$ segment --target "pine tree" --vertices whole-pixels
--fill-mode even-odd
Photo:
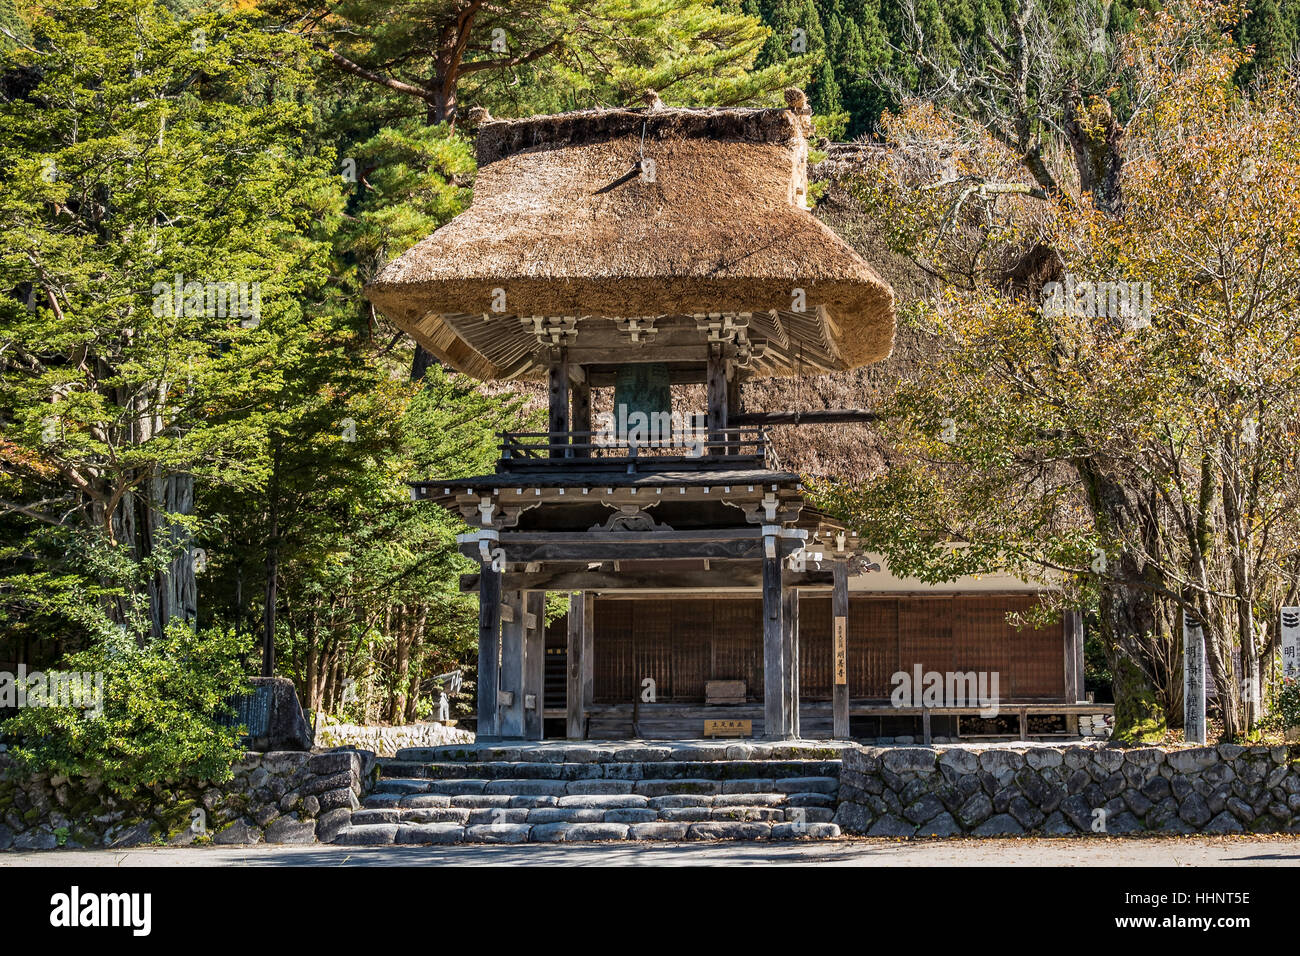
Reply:
[[[33,21],[31,45],[0,55],[0,74],[27,78],[20,92],[0,98],[0,227],[6,238],[0,253],[0,410],[7,519],[21,536],[55,535],[92,561],[82,591],[101,612],[97,626],[122,627],[144,641],[178,618],[192,622],[197,615],[194,482],[249,487],[259,480],[258,409],[249,402],[259,377],[278,375],[278,361],[310,321],[308,301],[328,276],[328,224],[338,214],[342,192],[327,159],[301,149],[315,116],[300,98],[312,83],[310,51],[294,38],[259,30],[252,15],[208,13],[185,21],[154,0],[58,0]]]
[[[809,101],[815,113],[822,116],[826,116],[839,113],[841,109],[840,90],[835,77],[835,72],[829,58],[825,58],[809,91]]]

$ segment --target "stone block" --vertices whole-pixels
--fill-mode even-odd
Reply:
[[[264,839],[269,844],[310,844],[316,842],[316,822],[310,819],[306,820],[298,819],[291,814],[274,821],[264,832]]]
[[[638,823],[630,826],[628,837],[633,840],[663,840],[682,841],[686,839],[689,823],[650,822],[648,823]]]
[[[1015,818],[1008,813],[1004,813],[993,816],[972,830],[972,835],[980,837],[1001,836],[1018,836],[1024,834],[1024,828]]]
[[[422,844],[450,844],[462,842],[466,829],[455,823],[410,823],[395,827],[392,842],[405,845]]]
[[[463,842],[500,844],[528,843],[532,827],[526,824],[516,823],[471,825],[464,829]]]
[[[771,823],[749,822],[720,822],[703,822],[690,825],[687,836],[688,840],[765,840],[771,836],[772,828]]]

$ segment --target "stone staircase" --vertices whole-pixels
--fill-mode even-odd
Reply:
[[[582,745],[557,742],[532,745],[484,745],[404,749],[393,758],[379,758],[380,778],[333,842],[349,845],[618,841],[749,840],[832,839],[841,834],[833,822],[841,761],[836,746],[818,743],[606,743]]]

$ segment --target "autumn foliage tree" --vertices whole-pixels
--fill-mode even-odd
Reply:
[[[1264,665],[1277,643],[1277,608],[1296,597],[1300,557],[1295,516],[1300,483],[1295,446],[1300,397],[1296,350],[1300,345],[1300,122],[1294,78],[1279,75],[1247,97],[1232,82],[1245,56],[1230,39],[1235,13],[1217,4],[1188,2],[1143,22],[1119,52],[1129,109],[1123,118],[1101,97],[1078,105],[1079,128],[1115,145],[1122,157],[1106,204],[1083,187],[1076,150],[1058,137],[1042,150],[1061,188],[1045,191],[1016,148],[940,109],[917,103],[885,121],[895,149],[863,173],[858,192],[894,226],[893,242],[947,282],[947,292],[910,317],[932,340],[931,364],[895,394],[888,412],[902,459],[891,473],[866,487],[825,491],[890,557],[892,566],[933,579],[1000,566],[1055,583],[1062,603],[1097,607],[1115,682],[1121,736],[1158,736],[1166,713],[1177,719],[1182,615],[1193,615],[1205,625],[1209,662],[1226,735],[1250,731],[1260,717]],[[1157,700],[1142,689],[1149,684],[1165,691]]]

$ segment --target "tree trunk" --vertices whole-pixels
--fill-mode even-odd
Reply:
[[[1143,646],[1155,634],[1157,617],[1154,596],[1148,591],[1119,584],[1109,584],[1103,590],[1099,612],[1103,648],[1112,674],[1112,689],[1115,702],[1114,738],[1124,742],[1152,741],[1162,737],[1166,729],[1166,719],[1148,671],[1149,664]],[[1125,562],[1135,563],[1129,555],[1121,558],[1121,569]]]
[[[1073,151],[1082,191],[1091,194],[1093,203],[1100,210],[1111,215],[1119,215],[1122,210],[1122,200],[1120,180],[1123,164],[1122,140],[1124,129],[1114,117],[1108,102],[1097,97],[1085,105],[1079,102],[1077,90],[1071,92],[1071,100],[1067,103],[1065,129]]]
[[[412,364],[411,375],[411,381],[422,381],[426,375],[429,368],[438,363],[436,358],[421,345],[417,341],[415,348]]]
[[[428,605],[420,605],[412,625],[411,660],[410,675],[408,679],[407,696],[403,723],[415,723],[421,694],[421,674],[424,662],[424,656],[421,652],[428,613]]]
[[[458,105],[455,69],[441,61],[438,65],[437,74],[428,85],[434,92],[434,96],[427,101],[426,118],[427,125],[434,126],[445,122],[455,126]],[[430,367],[438,363],[435,357],[417,342],[412,360],[411,381],[422,381]]]
[[[411,637],[411,615],[406,607],[397,608],[395,631],[396,642],[395,647],[394,675],[391,694],[386,714],[388,722],[396,724],[401,722],[405,712],[407,696],[405,690],[408,683],[410,659]]]
[[[1113,566],[1102,587],[1099,611],[1103,649],[1112,674],[1115,709],[1114,737],[1118,740],[1128,742],[1157,740],[1166,732],[1166,718],[1154,688],[1151,656],[1147,649],[1158,633],[1157,601],[1153,592],[1141,583],[1147,580],[1147,571],[1128,550],[1113,558]],[[1087,490],[1097,526],[1103,533],[1109,529],[1142,526],[1147,517],[1121,484],[1102,472],[1090,459],[1075,464]]]
[[[275,663],[275,652],[274,643],[276,623],[278,563],[278,519],[279,515],[278,500],[280,453],[278,443],[272,451],[272,467],[268,492],[268,509],[267,548],[265,562],[265,598],[261,677],[270,677],[274,675]]]

